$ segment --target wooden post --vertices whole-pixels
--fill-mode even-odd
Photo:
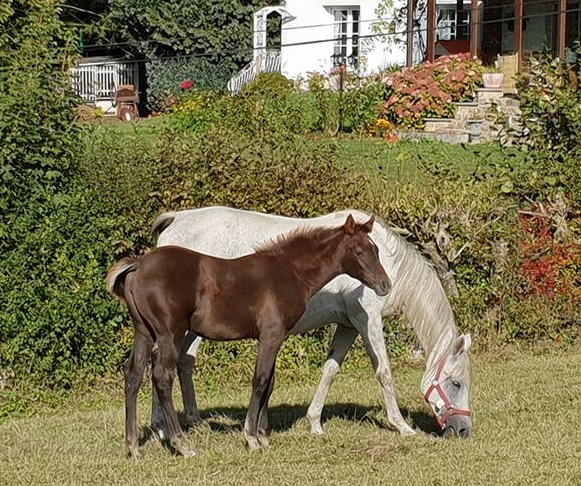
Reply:
[[[558,49],[557,53],[560,58],[563,59],[565,58],[566,39],[566,32],[567,0],[559,0],[558,13]]]
[[[523,46],[523,0],[515,0],[515,9],[514,32],[514,37],[515,51],[518,55],[518,72],[520,73],[522,68]]]
[[[413,32],[414,24],[413,25],[414,18],[414,0],[407,0],[407,27],[406,32],[407,36],[406,57],[406,66],[411,67],[413,63]]]
[[[478,4],[478,0],[471,0],[471,13],[470,46],[470,55],[472,59],[478,58],[478,46],[480,27],[479,9]]]
[[[427,26],[427,60],[432,63],[435,59],[436,28],[436,0],[428,0],[428,6],[427,13],[428,17]]]
[[[457,21],[456,26],[456,39],[464,39],[466,31],[467,26],[462,23],[461,20],[464,16],[463,14],[464,9],[463,0],[456,0],[456,17]]]

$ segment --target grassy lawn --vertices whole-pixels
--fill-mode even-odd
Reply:
[[[326,434],[323,438],[311,436],[304,414],[315,387],[315,374],[299,382],[281,376],[271,400],[271,421],[274,427],[269,452],[251,453],[243,446],[241,429],[250,391],[248,386],[229,388],[229,383],[222,383],[213,391],[201,390],[198,398],[206,423],[188,432],[188,438],[197,447],[198,455],[190,459],[172,456],[156,442],[149,441],[143,446],[144,458],[138,462],[123,458],[123,398],[120,386],[114,391],[94,390],[89,398],[76,395],[59,408],[35,417],[9,420],[0,425],[0,484],[13,486],[34,484],[51,485],[200,485],[204,484],[229,485],[263,484],[284,485],[426,485],[485,485],[496,484],[525,485],[581,484],[581,374],[581,349],[570,349],[562,351],[528,352],[506,351],[500,356],[476,356],[473,365],[473,406],[475,413],[475,437],[470,440],[445,440],[429,436],[435,425],[419,392],[422,364],[397,365],[395,372],[400,404],[409,422],[424,431],[414,438],[401,438],[386,425],[379,388],[369,370],[354,370],[340,374],[332,390],[324,416]],[[140,398],[140,422],[146,425],[149,415],[149,395],[145,391]]]
[[[501,149],[497,144],[465,145],[454,145],[437,141],[401,141],[395,144],[376,139],[367,138],[362,140],[354,139],[344,139],[339,141],[340,147],[339,153],[340,161],[347,166],[360,170],[371,178],[382,176],[392,180],[413,182],[425,175],[423,168],[436,164],[453,173],[464,174],[472,173],[477,167],[484,167],[505,162],[509,159],[520,160],[524,155],[516,149],[512,148]]]
[[[394,144],[379,139],[342,136],[336,139],[338,146],[337,154],[339,162],[345,166],[360,171],[369,178],[373,185],[378,179],[402,182],[416,182],[426,175],[425,167],[436,164],[452,173],[457,172],[461,174],[471,173],[477,168],[505,162],[508,158],[518,162],[524,155],[516,149],[501,149],[497,144],[467,145],[453,145],[436,141],[401,141]],[[161,135],[168,127],[169,123],[167,117],[159,116],[152,118],[139,120],[133,123],[123,123],[115,120],[94,123],[89,139],[106,140],[112,150],[122,150],[132,147],[147,150],[160,140]]]

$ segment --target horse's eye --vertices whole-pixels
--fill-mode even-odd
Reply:
[[[460,382],[456,380],[452,380],[451,382],[453,386],[459,389],[460,387],[461,389],[461,384]]]

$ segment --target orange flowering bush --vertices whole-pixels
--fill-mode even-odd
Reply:
[[[388,92],[386,101],[383,103],[381,112],[382,116],[396,125],[406,128],[419,128],[423,126],[425,117],[454,117],[456,107],[452,102],[471,100],[482,75],[482,66],[480,61],[470,59],[468,54],[439,57],[434,63],[425,63],[415,67],[406,68],[392,74],[387,80]]]
[[[387,120],[383,118],[378,118],[368,127],[368,131],[369,135],[382,138],[390,142],[396,142],[398,139],[397,135],[393,132],[394,128],[394,124]]]
[[[581,280],[579,276],[581,268],[581,248],[578,243],[569,241],[561,242],[554,241],[550,215],[530,213],[519,213],[519,221],[525,237],[520,241],[520,249],[524,257],[524,262],[519,270],[529,284],[528,292],[530,296],[542,295],[552,299],[562,296],[566,296],[568,302],[577,306],[581,300]],[[534,204],[533,209],[538,208]]]

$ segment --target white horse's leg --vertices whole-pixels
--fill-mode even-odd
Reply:
[[[393,376],[384,340],[383,325],[382,320],[380,315],[374,313],[369,315],[364,312],[359,312],[356,317],[350,315],[353,324],[360,332],[375,371],[375,375],[382,386],[388,420],[402,435],[412,435],[416,433],[405,421],[397,404]],[[360,317],[365,317],[365,322],[358,322]]]
[[[314,397],[307,411],[307,417],[311,425],[311,432],[318,435],[323,435],[323,430],[321,424],[321,418],[322,412],[329,389],[337,374],[349,348],[352,346],[359,332],[353,328],[338,325],[332,340],[331,347],[328,354],[328,358],[323,367],[322,374]]]

